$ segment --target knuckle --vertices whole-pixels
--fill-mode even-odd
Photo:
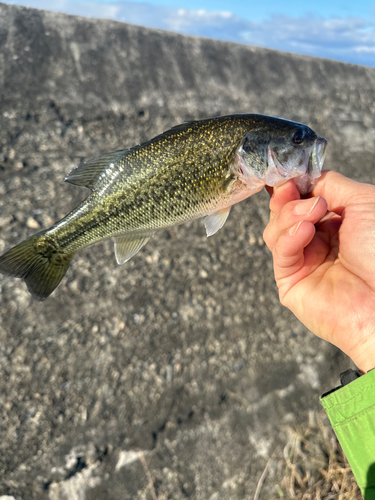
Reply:
[[[279,296],[279,300],[280,302],[284,307],[288,307],[287,300],[287,293],[288,289],[286,285],[283,280],[279,280],[281,281],[277,282]]]
[[[272,250],[271,245],[271,230],[268,224],[264,230],[263,233],[263,238],[267,246],[270,250]]]

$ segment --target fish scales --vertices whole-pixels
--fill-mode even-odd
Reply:
[[[51,294],[61,281],[74,254],[81,249],[105,238],[114,237],[116,259],[120,265],[133,257],[156,231],[204,216],[208,237],[218,231],[225,223],[232,205],[256,193],[266,185],[276,186],[293,177],[298,188],[305,193],[311,189],[320,173],[323,164],[326,141],[305,125],[277,118],[260,115],[242,114],[213,118],[179,125],[142,144],[129,149],[114,152],[84,163],[72,170],[65,181],[91,189],[89,196],[67,216],[50,228],[40,232],[0,256],[0,272],[24,279],[32,295],[38,300],[43,300]]]

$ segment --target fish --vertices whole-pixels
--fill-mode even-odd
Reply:
[[[6,252],[0,258],[0,272],[6,275],[21,278],[25,281],[29,291],[36,300],[43,301],[56,289],[66,272],[73,256],[80,250],[103,239],[113,238],[116,259],[120,265],[132,258],[157,231],[205,216],[206,236],[212,236],[225,224],[232,206],[258,192],[265,186],[278,186],[292,178],[303,195],[312,189],[322,170],[327,142],[306,125],[281,118],[255,114],[235,114],[188,122],[175,126],[150,140],[134,147],[109,153],[77,165],[65,179],[65,182],[91,189],[87,198],[66,216],[48,229],[42,230]]]

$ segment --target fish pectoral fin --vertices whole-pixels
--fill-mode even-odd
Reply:
[[[121,265],[131,259],[147,242],[155,233],[154,232],[150,233],[133,236],[122,236],[115,238],[114,246],[116,259],[118,264]]]
[[[125,154],[128,150],[125,149],[113,152],[82,163],[77,166],[65,177],[64,181],[76,185],[93,189],[101,174],[112,164],[116,164]]]
[[[225,223],[227,219],[230,212],[231,206],[206,217],[205,220],[205,225],[207,237],[211,236],[217,232]]]

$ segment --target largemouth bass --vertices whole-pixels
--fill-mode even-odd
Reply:
[[[48,297],[58,285],[65,274],[73,255],[81,249],[106,238],[114,238],[117,263],[122,264],[134,256],[158,230],[180,224],[204,216],[207,236],[213,235],[224,225],[232,206],[259,191],[266,185],[277,186],[293,177],[301,192],[305,193],[311,190],[322,169],[327,140],[319,137],[306,125],[278,118],[252,114],[238,114],[184,123],[173,128],[140,145],[111,153],[78,165],[64,181],[91,189],[91,194],[76,208],[63,219],[51,227],[32,236],[0,257],[0,273],[24,279],[32,296],[41,301]]]

